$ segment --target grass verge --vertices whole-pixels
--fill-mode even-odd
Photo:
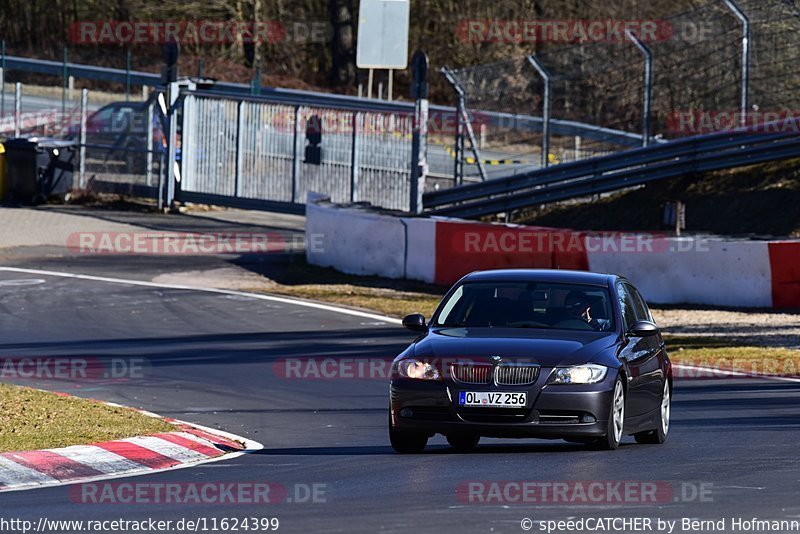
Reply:
[[[800,350],[770,347],[745,346],[733,344],[720,337],[710,336],[665,336],[667,347],[671,360],[675,363],[686,365],[703,366],[718,369],[731,369],[748,373],[770,374],[785,376],[800,376]]]
[[[174,430],[175,426],[162,420],[146,416],[132,409],[112,407],[98,402],[71,397],[64,397],[56,394],[8,384],[0,384],[0,452],[46,449],[102,442]]]
[[[332,269],[313,266],[303,260],[293,263],[291,268],[270,279],[268,285],[247,289],[252,291],[315,300],[378,313],[392,317],[400,318],[413,313],[421,313],[429,319],[448,288],[420,282],[387,279],[376,277],[350,275],[338,272]],[[306,283],[311,279],[315,283]]]
[[[383,290],[376,288],[368,288],[344,284],[324,285],[308,284],[299,286],[283,287],[277,287],[268,291],[271,293],[326,302],[378,313],[392,317],[400,318],[413,313],[421,313],[427,318],[431,317],[442,296],[404,291]]]

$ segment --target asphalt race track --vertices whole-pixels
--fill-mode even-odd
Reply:
[[[387,436],[387,383],[383,378],[310,380],[281,376],[281,358],[360,359],[393,357],[413,338],[398,326],[369,319],[289,304],[189,290],[157,288],[0,271],[0,347],[3,356],[51,356],[117,359],[142,362],[142,373],[116,379],[32,381],[31,385],[133,406],[245,436],[265,445],[262,451],[231,460],[127,480],[135,483],[268,482],[286,487],[289,500],[307,501],[302,489],[318,484],[317,502],[285,502],[267,505],[225,504],[205,506],[186,504],[80,504],[71,496],[69,486],[0,494],[1,515],[37,521],[44,513],[48,519],[146,519],[277,517],[284,532],[521,532],[520,521],[590,517],[626,517],[719,519],[723,518],[800,519],[800,476],[797,435],[800,425],[800,383],[743,379],[680,380],[676,382],[670,438],[665,445],[636,445],[629,436],[617,452],[592,451],[565,442],[484,440],[475,454],[453,454],[440,436],[431,441],[425,455],[403,456],[392,453]],[[457,495],[457,489],[470,481],[627,481],[655,483],[661,488],[656,502],[471,503]]]

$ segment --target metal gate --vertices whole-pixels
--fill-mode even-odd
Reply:
[[[410,206],[410,193],[413,113],[327,108],[277,103],[261,97],[236,97],[192,91],[185,93],[182,106],[181,155],[181,175],[177,198],[184,201],[204,202],[249,208],[258,203],[281,204],[288,209],[301,209],[309,192],[325,194],[335,203],[366,202],[385,208],[407,211]]]

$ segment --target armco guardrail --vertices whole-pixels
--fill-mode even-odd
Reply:
[[[67,76],[125,83],[129,74],[131,84],[153,86],[161,83],[160,76],[156,74],[137,71],[131,71],[73,63],[66,63]],[[64,62],[37,59],[33,59],[6,55],[5,60],[6,70],[18,70],[56,76],[61,76],[65,73]]]
[[[161,77],[157,74],[138,71],[131,71],[73,63],[65,64],[61,62],[12,56],[5,56],[6,69],[60,76],[66,72],[67,76],[125,83],[129,80],[132,85],[158,86],[162,84]],[[379,112],[413,112],[414,103],[391,102],[318,92],[272,88],[260,88],[260,96],[267,97],[274,103]],[[550,124],[551,132],[558,135],[577,136],[627,147],[642,145],[642,137],[638,134],[573,121],[552,119]],[[498,127],[516,127],[533,131],[542,131],[543,118],[529,115],[493,112],[480,112],[482,118],[486,119],[490,125]],[[251,85],[219,82],[214,85],[214,92],[220,95],[235,95],[242,96],[252,94]],[[455,108],[444,106],[431,106],[429,110],[433,113],[456,114]]]
[[[759,133],[743,130],[694,137],[663,144],[557,166],[482,183],[465,185],[441,191],[426,193],[423,197],[423,204],[428,214],[474,218],[542,204],[613,191],[691,172],[703,172],[791,158],[800,156],[800,136],[786,128],[787,133]]]

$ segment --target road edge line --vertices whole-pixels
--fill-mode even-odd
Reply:
[[[92,281],[157,288],[206,292],[234,296],[238,296],[305,307],[385,322],[390,324],[401,325],[402,321],[396,318],[375,313],[357,310],[317,301],[266,294],[201,286],[194,286],[145,281],[71,273],[34,269],[0,266],[0,271],[54,276]]]

